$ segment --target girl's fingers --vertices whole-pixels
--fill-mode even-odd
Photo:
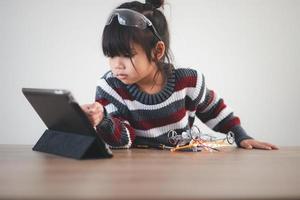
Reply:
[[[241,142],[240,145],[242,147],[246,149],[252,149],[253,148],[249,143],[247,140],[245,140]]]
[[[95,103],[91,104],[90,104],[86,106],[86,110],[85,108],[87,114],[90,115],[99,115],[102,111],[103,113],[103,109],[102,107],[98,102],[97,104]]]
[[[250,149],[254,148],[258,149],[273,150],[271,149],[277,150],[278,148],[278,147],[272,144],[264,142],[262,142],[252,139],[248,139],[241,141],[240,146],[246,149]]]
[[[81,107],[82,109],[86,114],[89,120],[93,126],[96,126],[102,121],[103,117],[104,108],[103,107],[100,103],[96,102],[92,104],[90,104],[82,105]]]
[[[102,104],[101,104],[97,102],[94,103],[97,108],[100,112],[104,112],[104,108],[103,108]]]
[[[104,112],[104,108],[103,107],[100,103],[96,102],[95,103],[82,105],[81,108],[86,112],[92,113],[99,112]]]
[[[270,147],[275,150],[276,150],[280,149],[278,147],[274,145],[269,143],[264,142],[262,143]]]
[[[89,110],[92,114],[93,113],[99,114],[99,113],[104,111],[103,108],[103,107],[100,103],[94,102],[96,103],[91,104],[89,108]]]
[[[89,104],[84,104],[86,105],[81,105],[82,110],[85,112],[89,111],[88,110]]]
[[[88,117],[89,119],[89,120],[94,127],[98,125],[100,122],[102,118],[101,118],[98,116],[92,116]]]
[[[269,146],[264,144],[264,143],[257,141],[252,141],[252,145],[254,148],[263,149],[270,150],[273,149]]]

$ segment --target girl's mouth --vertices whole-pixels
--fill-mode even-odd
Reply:
[[[128,76],[129,75],[123,74],[118,74],[115,76],[119,79],[126,79]]]

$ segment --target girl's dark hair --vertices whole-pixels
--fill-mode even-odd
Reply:
[[[151,52],[155,47],[159,40],[153,33],[149,28],[142,30],[138,28],[125,26],[119,24],[116,16],[111,23],[104,28],[102,38],[102,49],[105,56],[109,57],[120,56],[133,57],[134,53],[132,48],[132,44],[135,43],[141,46],[144,50],[146,54],[149,61],[153,61],[158,65],[158,70],[164,72],[163,68],[167,66],[167,75],[169,75],[174,66],[171,63],[170,51],[169,47],[170,45],[168,24],[164,15],[158,8],[163,6],[165,0],[146,0],[146,4],[136,1],[134,1],[121,4],[118,8],[125,8],[133,10],[143,14],[145,16],[151,21],[165,45],[165,53],[163,57],[159,60],[152,58]]]

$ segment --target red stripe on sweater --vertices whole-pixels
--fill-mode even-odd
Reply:
[[[232,118],[227,124],[226,124],[222,127],[220,128],[220,132],[225,133],[229,132],[234,126],[239,125],[240,125],[240,119],[237,117]]]
[[[120,144],[121,140],[120,142],[122,131],[122,125],[121,120],[116,118],[112,118],[114,125],[115,129],[114,130],[113,137],[114,135],[113,140],[118,144]]]
[[[123,99],[132,100],[133,100],[133,99],[130,93],[124,88],[114,88],[114,89]]]
[[[109,144],[113,146],[123,145],[127,145],[125,144],[121,144],[121,138],[122,134],[127,134],[122,127],[125,126],[125,127],[129,132],[129,136],[132,143],[134,142],[135,138],[135,131],[129,124],[121,122],[123,121],[126,120],[119,117],[112,117],[112,118],[114,125],[115,128],[113,133],[111,134],[102,134],[104,135],[103,139]]]
[[[109,104],[109,101],[107,99],[101,98],[103,99],[98,99],[95,101],[101,104],[101,105],[105,106]]]
[[[227,107],[225,103],[224,105],[224,101],[222,99],[221,101],[217,108],[214,110],[213,115],[211,118],[215,118],[219,115],[221,111]]]
[[[187,87],[196,87],[196,85],[197,77],[193,76],[186,76],[188,77],[184,77],[180,79],[176,82],[175,89],[175,91],[178,91]]]
[[[146,130],[148,130],[152,128],[159,127],[177,122],[181,120],[185,115],[186,114],[186,110],[187,109],[183,108],[172,114],[163,118],[157,118],[149,120],[139,121],[134,121],[132,124],[133,127],[137,129]]]
[[[213,103],[215,96],[216,95],[214,91],[212,89],[211,91],[212,95],[211,93],[211,98],[207,104],[207,107],[211,104]],[[204,107],[204,109],[205,109],[205,108]]]
[[[107,132],[101,133],[101,134],[104,140],[105,141],[109,144],[113,146],[116,145],[120,145],[121,132],[122,130],[121,124],[120,120],[116,118],[112,118],[114,125],[114,132],[112,133],[105,133]]]

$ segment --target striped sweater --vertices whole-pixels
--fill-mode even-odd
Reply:
[[[104,118],[96,128],[98,134],[112,147],[119,148],[129,148],[134,144],[160,143],[171,146],[168,136],[168,131],[174,130],[180,133],[192,126],[196,116],[209,127],[215,131],[226,133],[229,131],[235,132],[235,139],[238,146],[242,140],[250,138],[241,126],[240,121],[226,105],[222,98],[218,97],[214,91],[207,88],[203,74],[191,69],[183,68],[173,69],[171,74],[167,79],[164,87],[159,93],[153,94],[148,94],[140,90],[136,84],[126,85],[112,75],[111,71],[105,74],[98,82],[96,92],[96,101],[102,104],[105,109],[105,114]]]

